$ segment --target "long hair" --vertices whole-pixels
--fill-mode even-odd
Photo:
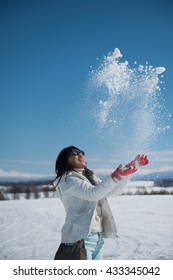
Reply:
[[[59,154],[56,160],[55,166],[55,170],[57,177],[55,178],[59,178],[59,183],[63,174],[68,173],[68,172],[73,170],[73,168],[72,166],[68,164],[68,159],[73,149],[80,151],[80,149],[74,146],[70,146],[65,148],[64,148]],[[94,173],[92,171],[85,167],[83,173],[84,176],[89,180],[91,184],[96,185],[96,183],[93,178]]]

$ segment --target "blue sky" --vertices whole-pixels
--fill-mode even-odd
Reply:
[[[109,143],[103,143],[94,131],[93,121],[84,106],[87,95],[86,89],[91,65],[97,68],[99,59],[111,52],[117,47],[121,50],[124,59],[132,63],[136,61],[144,65],[147,60],[152,66],[163,66],[167,69],[164,75],[165,87],[163,94],[165,99],[165,107],[173,116],[173,81],[172,76],[173,54],[173,6],[172,1],[165,0],[127,1],[108,0],[66,1],[45,0],[15,1],[6,0],[0,2],[0,30],[1,34],[0,53],[0,89],[1,95],[0,128],[1,133],[0,146],[0,175],[21,174],[39,174],[43,175],[54,174],[54,163],[60,150],[69,145],[75,145],[86,151],[89,167],[100,173],[113,169],[119,162],[115,141],[112,154]],[[173,171],[173,120],[169,121],[170,129],[159,138],[155,147],[149,151],[149,156],[158,156],[157,161],[149,166],[145,172],[160,171]]]

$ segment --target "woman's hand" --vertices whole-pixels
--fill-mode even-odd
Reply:
[[[111,175],[111,176],[113,179],[116,178],[120,180],[121,180],[123,176],[127,176],[136,172],[137,171],[137,167],[135,165],[131,166],[132,165],[126,165],[124,168],[121,164]]]
[[[133,161],[132,161],[127,165],[125,166],[130,166],[128,165],[133,166],[135,165],[136,166],[144,166],[148,164],[149,162],[148,158],[146,157],[148,156],[143,155],[139,155],[141,154],[137,155]]]
[[[148,158],[146,158],[148,157],[144,155],[140,155],[140,154],[136,156],[135,159],[128,164],[123,167],[121,164],[111,175],[112,178],[116,178],[120,180],[123,178],[121,177],[127,176],[136,172],[139,166],[144,166],[148,164],[149,162]]]

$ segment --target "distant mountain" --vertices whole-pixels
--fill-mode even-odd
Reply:
[[[37,175],[31,174],[31,176],[22,176],[22,172],[20,175],[16,176],[4,176],[0,177],[0,184],[10,182],[8,183],[28,182],[39,181],[43,182],[45,181],[54,180],[55,178],[55,176],[51,175]],[[133,180],[148,181],[154,181],[166,179],[173,179],[173,172],[160,172],[158,173],[154,172],[156,173],[152,173],[145,175],[138,175],[133,177]],[[107,175],[103,176],[102,175],[102,180],[105,176]]]
[[[169,179],[173,179],[173,172],[154,172],[156,173],[151,173],[146,175],[140,176],[135,176],[134,179],[137,180],[147,180],[151,181],[149,180],[153,181],[160,180]]]
[[[53,175],[49,175],[37,174],[26,172],[21,172],[13,170],[8,171],[1,169],[0,170],[0,183],[3,182],[11,182],[15,183],[20,182],[37,181],[42,181],[53,180],[51,179],[55,177]]]
[[[37,177],[37,176],[26,177],[18,176],[20,177],[14,176],[15,177],[10,176],[4,177],[0,177],[0,184],[3,183],[19,183],[30,182],[41,181],[41,182],[53,180],[56,177],[49,175],[51,176],[44,176],[40,177],[42,176]]]

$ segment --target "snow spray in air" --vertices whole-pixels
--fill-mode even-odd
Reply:
[[[165,111],[161,89],[163,73],[166,69],[163,67],[157,67],[149,66],[147,61],[144,66],[134,62],[134,67],[132,68],[127,61],[122,62],[122,55],[119,49],[117,47],[113,52],[108,54],[103,60],[97,69],[90,72],[90,83],[92,94],[92,106],[90,101],[90,107],[92,107],[92,114],[96,122],[100,138],[109,145],[111,143],[111,147],[116,146],[121,154],[127,154],[131,155],[137,153],[144,153],[150,150],[154,145],[159,134],[169,128],[165,123]]]

